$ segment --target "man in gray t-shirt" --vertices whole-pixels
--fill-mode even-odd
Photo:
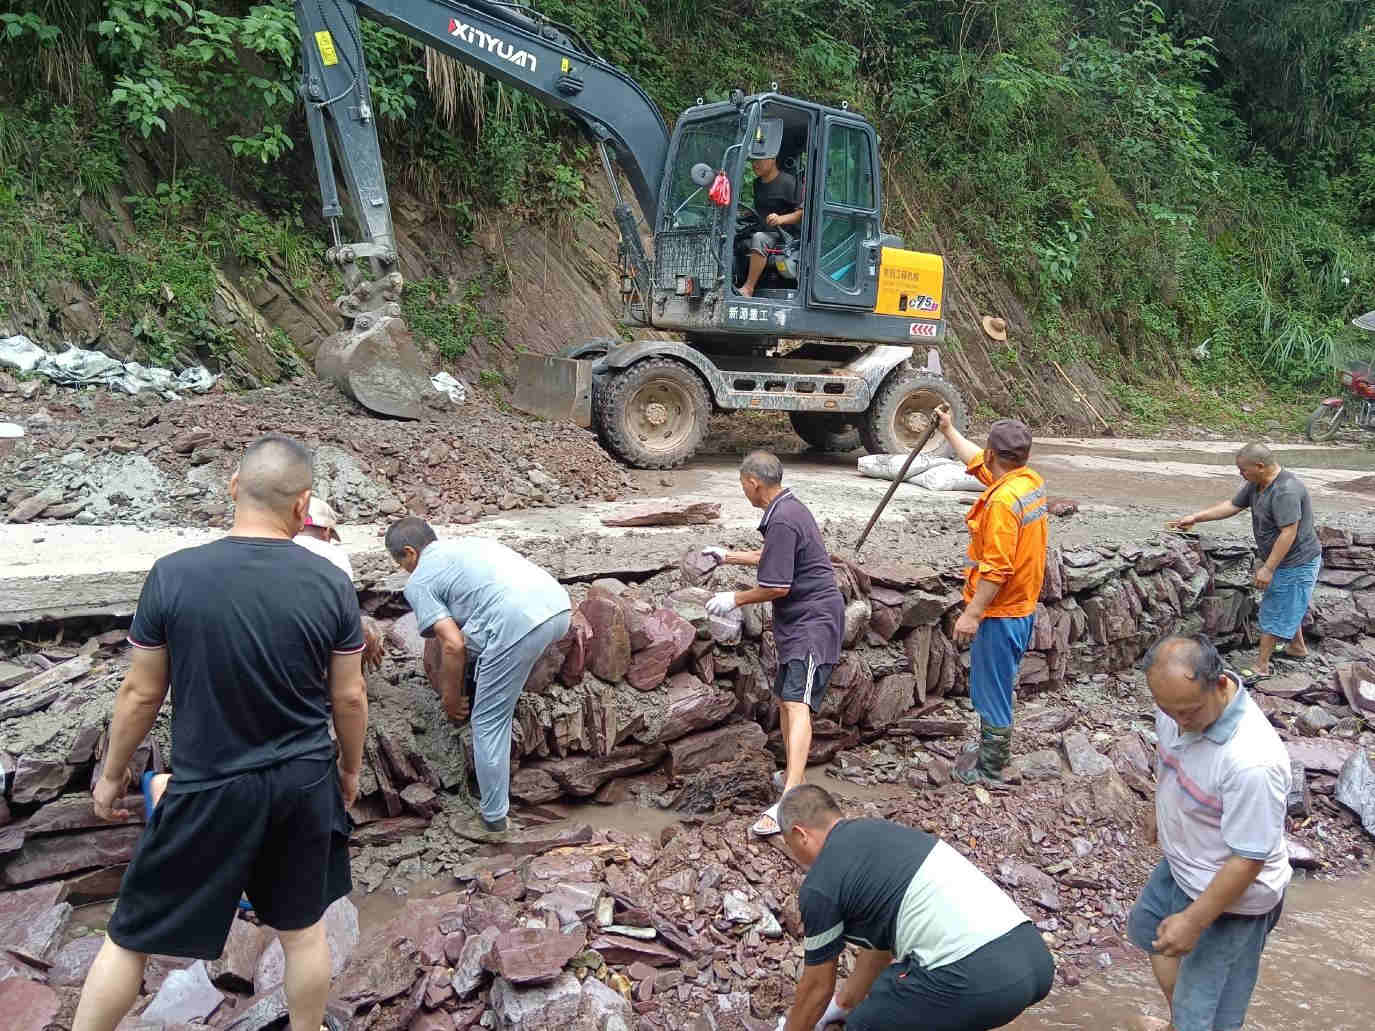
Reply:
[[[1267,446],[1249,443],[1236,454],[1236,465],[1245,483],[1235,497],[1166,525],[1185,530],[1197,523],[1225,519],[1250,508],[1258,556],[1263,562],[1254,572],[1255,585],[1264,591],[1259,614],[1261,637],[1257,662],[1253,669],[1239,671],[1248,682],[1270,675],[1269,662],[1273,653],[1299,658],[1308,654],[1301,630],[1321,564],[1321,546],[1315,531],[1310,496],[1302,481],[1280,466]],[[1289,643],[1276,652],[1276,643],[1281,640]]]
[[[464,689],[465,670],[470,654],[477,665],[471,719],[482,823],[489,833],[507,829],[512,723],[517,700],[535,665],[548,647],[569,632],[571,603],[565,589],[545,571],[495,540],[471,537],[440,541],[426,521],[410,515],[389,528],[384,542],[393,559],[411,575],[404,590],[422,636],[438,639],[440,655],[432,678],[451,720],[459,724],[470,718]]]

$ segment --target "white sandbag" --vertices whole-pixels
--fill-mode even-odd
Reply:
[[[914,479],[909,478],[909,482],[933,491],[964,491],[980,493],[986,488],[980,481],[965,471],[965,467],[959,462],[952,461],[947,463],[934,466],[926,470]]]
[[[858,460],[858,471],[865,476],[888,480],[895,479],[909,455],[878,454],[861,456]],[[955,464],[950,459],[930,454],[922,454],[914,458],[906,476],[906,482],[912,482],[923,472],[941,464]]]

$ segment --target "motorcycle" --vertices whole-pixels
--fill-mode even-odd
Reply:
[[[1311,442],[1324,442],[1330,440],[1350,421],[1358,429],[1375,430],[1375,370],[1369,362],[1351,362],[1341,372],[1341,382],[1346,392],[1344,396],[1325,398],[1308,418],[1305,433]],[[1375,311],[1353,320],[1353,325],[1375,333]]]

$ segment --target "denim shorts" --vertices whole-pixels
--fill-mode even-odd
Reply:
[[[1315,558],[1311,562],[1300,565],[1279,568],[1275,572],[1271,583],[1262,596],[1259,611],[1259,625],[1262,632],[1283,640],[1292,640],[1298,633],[1310,602],[1321,566],[1321,558]]]
[[[1182,957],[1172,1002],[1173,1026],[1178,1031],[1237,1031],[1242,1028],[1249,1002],[1257,980],[1260,957],[1269,933],[1279,919],[1283,901],[1268,913],[1256,916],[1223,915],[1204,931],[1193,950]],[[1150,954],[1160,921],[1183,910],[1194,901],[1177,886],[1166,861],[1162,860],[1153,872],[1128,920],[1127,935],[1130,941]]]

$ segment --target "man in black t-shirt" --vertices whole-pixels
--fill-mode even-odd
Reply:
[[[924,831],[881,820],[846,820],[829,793],[812,784],[789,790],[780,804],[780,821],[788,850],[808,872],[798,895],[804,929],[805,967],[793,1005],[779,1029],[804,1031],[842,1021],[847,1031],[984,1031],[1003,1026],[1049,993],[1055,964],[1038,931],[1007,894],[951,846]],[[836,993],[837,961],[847,942],[859,946],[853,973]]]
[[[747,278],[738,291],[747,298],[753,295],[766,264],[768,250],[777,246],[781,238],[778,227],[796,227],[801,223],[803,211],[795,177],[778,169],[776,157],[755,158],[751,163],[756,177],[754,188],[754,209],[769,229],[754,232],[749,243]]]
[[[1260,643],[1256,665],[1239,671],[1247,685],[1270,675],[1271,654],[1300,659],[1308,654],[1301,629],[1321,567],[1321,545],[1315,530],[1310,498],[1306,486],[1290,472],[1282,468],[1269,448],[1256,442],[1241,448],[1235,456],[1236,466],[1245,483],[1235,497],[1166,524],[1174,529],[1191,529],[1196,523],[1226,519],[1250,508],[1257,553],[1263,562],[1253,573],[1254,584],[1263,591],[1259,612]],[[1276,650],[1277,641],[1288,642]]]
[[[326,559],[292,542],[306,515],[312,481],[310,453],[296,442],[274,434],[250,444],[229,487],[237,509],[228,537],[158,559],[146,579],[130,632],[131,664],[117,695],[102,774],[93,791],[96,814],[105,819],[127,819],[117,805],[127,786],[129,760],[152,726],[173,681],[176,685],[172,727],[174,777],[138,843],[102,948],[87,978],[73,1024],[74,1031],[112,1031],[135,1002],[149,953],[214,961],[222,953],[242,892],[265,924],[277,930],[287,959],[284,986],[293,1029],[320,1028],[329,987],[330,957],[321,916],[330,903],[350,892],[347,807],[357,797],[368,706],[360,664],[364,643],[356,594],[347,575]],[[339,746],[338,762],[329,732],[331,715]]]

